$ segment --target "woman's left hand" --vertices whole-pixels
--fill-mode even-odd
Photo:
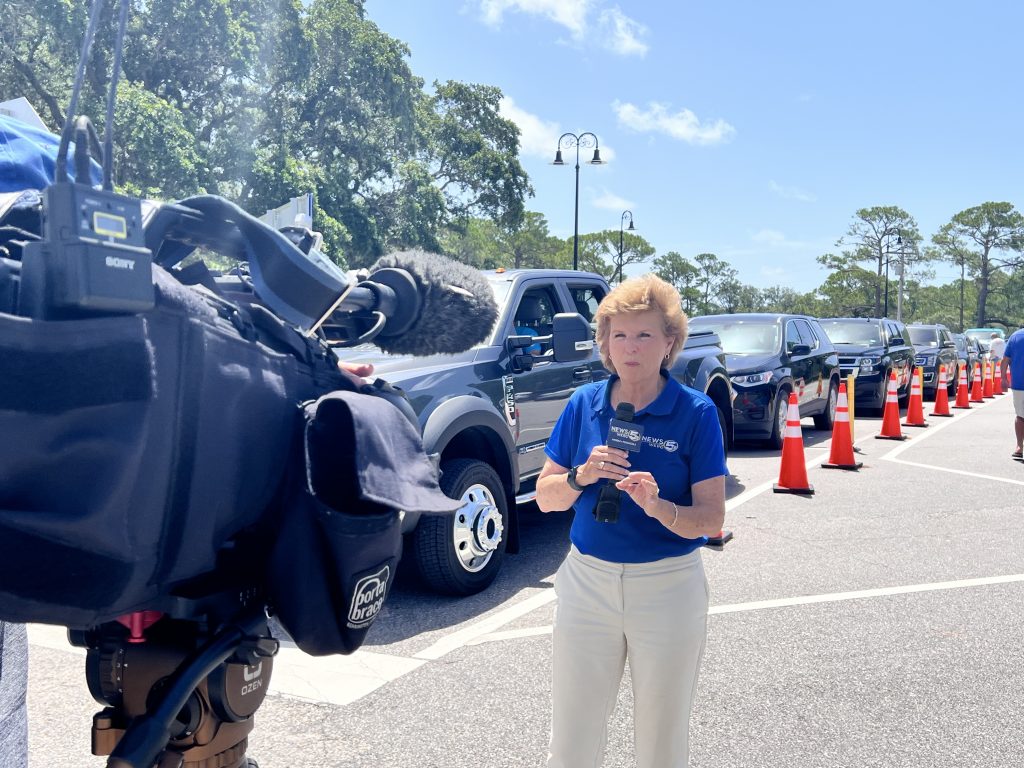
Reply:
[[[655,503],[659,498],[659,488],[655,479],[650,472],[631,472],[624,478],[616,483],[616,487],[628,494],[633,501],[647,514],[653,516]]]

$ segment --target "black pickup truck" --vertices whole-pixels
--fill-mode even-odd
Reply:
[[[546,458],[543,449],[564,406],[576,387],[608,376],[593,342],[593,317],[609,286],[600,275],[578,271],[532,269],[484,272],[499,304],[499,317],[488,341],[461,354],[415,357],[387,355],[368,345],[339,352],[344,361],[373,362],[376,375],[404,391],[419,419],[426,452],[440,454],[443,491],[466,504],[451,517],[405,515],[406,554],[412,556],[423,582],[433,589],[450,594],[471,594],[486,588],[498,573],[505,553],[518,551],[518,517],[520,508],[535,497],[534,484]],[[691,333],[671,373],[681,382],[709,395],[717,406],[726,446],[732,436],[732,392],[717,334],[706,331]]]

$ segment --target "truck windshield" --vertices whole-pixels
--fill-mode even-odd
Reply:
[[[770,320],[717,320],[713,317],[694,318],[689,326],[694,330],[713,330],[720,336],[724,353],[740,355],[766,355],[778,352],[781,346],[780,327],[777,322]]]
[[[820,324],[834,344],[848,344],[862,346],[873,346],[882,344],[878,326],[874,323],[843,320],[821,320]]]
[[[938,335],[935,329],[922,327],[910,327],[909,332],[912,344],[916,346],[927,346],[938,347]]]
[[[488,282],[491,288],[498,306],[503,306],[506,298],[511,288],[512,281],[506,277],[488,276]]]

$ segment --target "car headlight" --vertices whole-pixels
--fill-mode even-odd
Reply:
[[[880,362],[880,358],[876,357],[864,357],[859,359],[859,365],[862,373],[868,373],[873,372]]]
[[[767,383],[773,378],[773,372],[768,371],[758,373],[733,376],[731,378],[732,383],[740,385],[751,385]]]

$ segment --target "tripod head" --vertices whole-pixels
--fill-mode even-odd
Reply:
[[[183,601],[177,607],[193,615],[183,618],[154,611],[140,611],[87,630],[68,632],[72,643],[87,649],[86,675],[90,692],[105,708],[93,716],[92,753],[109,756],[108,768],[248,768],[256,764],[246,757],[247,739],[254,726],[253,716],[266,697],[278,642],[270,636],[262,601],[240,593],[226,593],[194,603]],[[219,614],[234,607],[235,618],[222,622]]]

